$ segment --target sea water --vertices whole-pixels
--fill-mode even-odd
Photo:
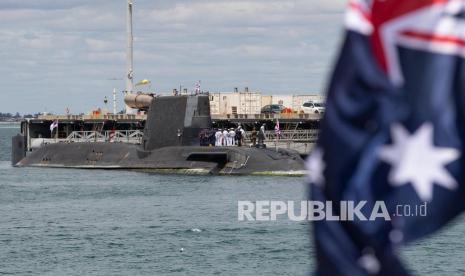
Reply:
[[[284,219],[272,222],[238,222],[237,202],[245,200],[291,200],[299,201],[307,199],[307,186],[304,178],[284,177],[234,177],[161,175],[127,171],[21,168],[12,168],[10,164],[10,138],[20,130],[17,125],[1,125],[0,130],[0,274],[31,275],[307,275],[314,267],[314,250],[311,237],[311,226],[307,223],[291,221]],[[463,258],[465,251],[465,223],[460,219],[435,236],[405,248],[402,252],[408,266],[419,275],[465,275]]]

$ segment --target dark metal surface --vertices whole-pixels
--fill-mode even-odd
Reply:
[[[215,174],[248,174],[305,171],[304,161],[297,152],[286,150],[276,150],[241,147],[200,147],[199,134],[202,129],[208,129],[212,126],[210,114],[209,97],[203,96],[183,96],[159,97],[151,103],[144,131],[143,144],[139,145],[105,142],[77,143],[58,143],[46,145],[32,152],[26,157],[21,156],[22,149],[19,136],[13,140],[13,161],[20,161],[15,165],[24,166],[100,169],[129,169],[152,170],[186,170]]]

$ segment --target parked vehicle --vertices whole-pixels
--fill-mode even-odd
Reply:
[[[316,114],[324,113],[325,111],[325,107],[324,103],[318,102],[309,101],[304,103],[303,103],[301,107],[301,110],[303,113]]]
[[[266,114],[278,114],[282,112],[285,108],[286,107],[280,104],[270,104],[272,105],[267,105],[263,107],[262,106],[261,113]]]

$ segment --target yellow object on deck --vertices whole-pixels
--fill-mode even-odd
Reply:
[[[147,80],[148,79],[144,79],[140,81],[134,86],[138,86],[151,84],[151,81]]]

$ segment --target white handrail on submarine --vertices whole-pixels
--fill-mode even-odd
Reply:
[[[129,144],[142,144],[143,132],[139,130],[117,130],[113,131],[74,131],[66,138],[48,138],[50,139],[36,138],[41,141],[39,146],[48,144],[61,143],[80,143],[103,142],[128,143]],[[279,137],[279,142],[308,143],[315,143],[318,137],[318,130],[312,129],[307,130],[281,130]],[[276,133],[275,131],[266,131],[265,133],[266,141],[273,143],[277,140]],[[249,143],[251,142],[251,132],[246,132],[245,141]],[[33,144],[37,144],[37,142],[33,142]]]
[[[121,142],[126,143],[139,144],[142,142],[143,132],[139,130],[122,130],[118,131],[106,131],[102,132],[98,131],[74,131],[66,138],[61,141],[74,142]],[[310,143],[315,142],[318,136],[318,130],[311,129],[309,130],[281,130],[278,140],[282,142],[308,142]],[[266,131],[265,134],[266,140],[271,141],[276,141],[276,131]],[[245,138],[247,142],[251,142],[251,136],[250,132],[247,132]]]

